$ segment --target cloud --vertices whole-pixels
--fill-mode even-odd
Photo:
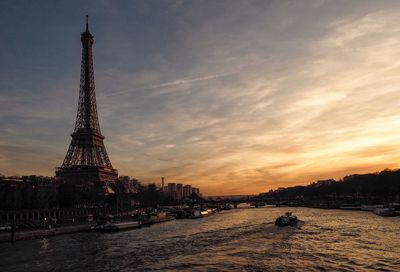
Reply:
[[[177,5],[163,5],[163,9],[151,3],[111,4],[107,1],[101,3],[106,9],[88,5],[96,14],[93,26],[96,88],[101,127],[111,161],[121,174],[128,174],[147,182],[158,181],[161,176],[167,177],[167,181],[178,181],[198,186],[206,194],[251,194],[283,186],[308,183],[317,179],[342,176],[350,173],[374,171],[387,167],[396,167],[399,161],[400,121],[398,94],[400,68],[398,44],[399,20],[397,15],[400,5],[390,1],[236,1],[196,2]],[[42,69],[32,69],[32,74],[23,76],[30,84],[20,82],[6,70],[3,77],[13,79],[0,85],[1,118],[0,141],[0,172],[16,173],[20,170],[53,174],[53,167],[60,165],[70,139],[68,134],[73,130],[79,88],[79,36],[75,29],[64,25],[67,47],[57,61],[65,71],[49,78],[46,74],[55,69],[53,63],[41,62],[39,56],[31,61]],[[2,61],[22,63],[17,52],[12,50]],[[6,41],[14,37],[2,30]],[[23,68],[19,75],[28,74]],[[28,165],[32,157],[36,163]],[[76,23],[79,32],[82,26]],[[54,33],[45,28],[45,33]]]

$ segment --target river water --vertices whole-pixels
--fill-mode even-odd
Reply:
[[[222,212],[210,217],[192,220],[176,220],[138,229],[115,233],[104,234],[96,233],[80,233],[28,241],[20,241],[15,244],[0,244],[0,271],[171,271],[400,271],[400,217],[390,218],[383,218],[367,212],[357,211],[324,210],[301,208],[241,208]],[[299,228],[277,228],[272,224],[276,217],[290,210],[306,223]]]

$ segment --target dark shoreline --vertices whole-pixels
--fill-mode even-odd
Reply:
[[[80,224],[78,225],[67,226],[61,227],[57,227],[50,229],[42,229],[30,230],[16,231],[14,235],[14,241],[31,240],[45,238],[43,237],[55,236],[74,233],[90,231],[93,224]],[[300,208],[317,209],[330,210],[353,211],[371,212],[373,211],[358,209],[346,209],[335,207],[330,207],[324,206],[320,207],[306,206],[295,206],[283,205],[279,207],[286,208]],[[0,233],[0,243],[11,243],[11,232],[6,232],[4,233]],[[276,207],[272,205],[268,205],[265,207],[272,208]],[[169,220],[161,221],[156,223],[168,222]],[[253,209],[259,209],[257,208],[247,207]],[[400,214],[396,215],[400,217]]]
[[[91,224],[79,224],[81,225],[76,225],[60,227],[56,227],[51,229],[38,229],[32,230],[16,231],[14,234],[14,241],[28,240],[39,239],[50,236],[53,236],[81,232],[90,230]],[[11,242],[11,232],[0,233],[0,243]]]

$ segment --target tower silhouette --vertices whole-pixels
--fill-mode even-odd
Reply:
[[[89,32],[88,17],[86,14],[86,31],[81,33],[82,51],[79,98],[77,115],[74,132],[71,134],[72,138],[68,151],[61,167],[56,168],[56,178],[61,181],[63,192],[64,203],[69,204],[75,204],[81,202],[97,202],[101,200],[104,189],[116,180],[118,176],[117,170],[113,168],[106,151],[103,141],[105,137],[101,134],[97,111],[93,63],[92,47],[94,42],[93,35]]]

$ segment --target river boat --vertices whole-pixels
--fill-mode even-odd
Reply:
[[[175,219],[185,219],[189,217],[190,216],[190,212],[188,210],[182,209],[178,209],[180,210],[175,211],[174,215]]]
[[[292,207],[296,207],[300,206],[300,203],[296,202],[289,202],[288,201],[287,206]]]
[[[137,221],[118,222],[112,221],[108,221],[103,224],[99,224],[91,227],[91,231],[104,232],[114,232],[131,229],[137,228],[141,227],[141,223]]]
[[[203,217],[209,216],[214,214],[217,210],[218,209],[208,209],[200,211],[200,213],[202,216]]]
[[[203,217],[211,215],[209,211],[205,210],[206,211],[200,211],[200,213],[202,216]]]
[[[373,210],[373,213],[377,215],[386,217],[395,216],[397,215],[395,209],[391,207],[388,207],[384,208],[378,208]]]
[[[228,204],[223,205],[221,208],[221,210],[231,210],[233,208],[231,204],[228,203]]]
[[[138,216],[137,221],[140,221],[142,225],[149,225],[163,222],[168,221],[175,219],[174,217],[168,214],[165,211],[161,212],[154,211],[148,213],[144,212]]]
[[[250,203],[250,207],[253,207],[258,208],[259,207],[259,203],[257,202],[252,202],[254,203]]]
[[[276,226],[281,227],[291,226],[293,227],[297,226],[298,222],[298,220],[297,216],[292,215],[292,213],[290,212],[286,212],[285,214],[281,216],[276,219],[275,224]]]
[[[187,218],[191,219],[195,219],[204,217],[207,213],[206,211],[203,215],[202,212],[203,211],[197,210],[192,210],[188,212],[190,213],[189,214]]]
[[[362,205],[361,208],[362,211],[374,211],[375,209],[384,208],[384,205]]]
[[[342,205],[344,206],[340,206],[339,209],[346,210],[361,210],[361,206],[356,206],[346,205]]]

